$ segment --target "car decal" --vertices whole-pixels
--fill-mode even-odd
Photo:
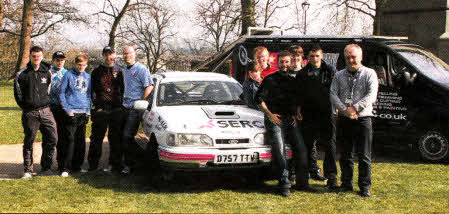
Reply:
[[[207,124],[206,125],[202,125],[199,127],[200,129],[207,128],[213,128],[216,126],[213,124],[213,120],[209,120]]]

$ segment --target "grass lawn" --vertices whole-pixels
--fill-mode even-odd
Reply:
[[[6,81],[0,81],[0,136],[0,144],[11,144],[22,143],[24,138],[23,129],[21,122],[21,116],[22,112],[16,103],[14,98],[13,89],[13,81],[4,82]],[[90,127],[91,122],[89,122],[87,126],[86,136],[89,137],[91,128]],[[40,131],[35,141],[41,141],[41,136]]]
[[[312,185],[321,191],[317,193],[294,192],[288,199],[274,194],[276,180],[268,181],[263,185],[248,185],[243,182],[232,177],[220,176],[201,176],[197,175],[181,176],[174,182],[169,183],[162,181],[156,176],[141,175],[124,178],[101,174],[87,174],[64,178],[58,176],[48,177],[35,177],[29,180],[0,180],[0,211],[5,212],[170,212],[183,213],[187,212],[204,213],[280,213],[432,213],[449,213],[449,165],[394,162],[379,161],[373,164],[373,183],[372,192],[374,196],[370,198],[362,198],[355,193],[333,193],[324,188],[324,182],[312,182]]]

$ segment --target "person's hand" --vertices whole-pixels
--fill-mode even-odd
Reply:
[[[103,111],[102,108],[100,108],[96,110],[98,111],[96,112],[100,112]]]
[[[280,115],[276,114],[270,114],[269,116],[271,121],[278,125],[281,125],[282,124],[282,120],[280,119]]]
[[[295,119],[295,116],[292,116],[293,121],[292,124],[295,128],[296,127],[299,125],[300,120],[297,120],[298,116],[298,114]],[[301,119],[302,121],[302,116]]]
[[[299,111],[296,116],[296,120],[301,121],[303,120],[303,117],[301,113]]]
[[[351,107],[346,108],[345,112],[344,112],[346,115],[347,116],[351,119],[358,119],[358,115],[357,112],[354,107],[351,106]]]

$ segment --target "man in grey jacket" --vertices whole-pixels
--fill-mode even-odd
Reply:
[[[364,197],[370,197],[371,177],[371,158],[372,136],[372,130],[373,104],[376,100],[378,89],[378,79],[375,71],[362,65],[362,49],[357,44],[350,44],[345,47],[344,53],[346,64],[346,69],[339,71],[334,77],[331,85],[330,94],[331,103],[337,108],[338,114],[338,129],[342,129],[342,153],[340,161],[341,172],[341,191],[353,191],[353,170],[354,166],[352,154],[353,148],[355,145],[359,163],[359,167],[358,183],[360,190],[360,195]]]

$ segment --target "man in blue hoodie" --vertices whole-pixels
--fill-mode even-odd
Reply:
[[[58,168],[60,168],[62,164],[63,150],[63,137],[62,132],[63,134],[62,124],[64,123],[65,113],[61,106],[59,98],[61,82],[63,77],[67,71],[64,67],[65,62],[66,58],[64,53],[61,51],[56,51],[52,57],[52,64],[50,68],[50,72],[52,77],[51,86],[50,92],[51,100],[50,108],[54,116],[56,122],[58,135],[58,141],[56,147],[57,152],[57,156]]]
[[[132,156],[132,148],[136,148],[135,136],[137,133],[143,114],[141,111],[134,109],[134,103],[138,100],[146,100],[153,88],[153,82],[152,82],[149,70],[143,65],[136,61],[136,54],[135,49],[131,46],[125,46],[123,55],[126,65],[123,72],[125,90],[124,91],[123,105],[125,109],[125,119],[123,132],[122,147],[124,149],[125,165],[120,173],[123,175],[127,175],[131,172],[129,167],[134,167]]]
[[[59,98],[63,109],[66,114],[66,122],[64,125],[64,153],[61,170],[61,176],[66,178],[69,174],[69,171],[73,172],[77,172],[81,170],[81,166],[84,160],[86,143],[85,139],[86,125],[89,118],[91,106],[91,75],[85,72],[89,58],[85,54],[81,54],[75,57],[75,67],[66,72],[62,80]]]

